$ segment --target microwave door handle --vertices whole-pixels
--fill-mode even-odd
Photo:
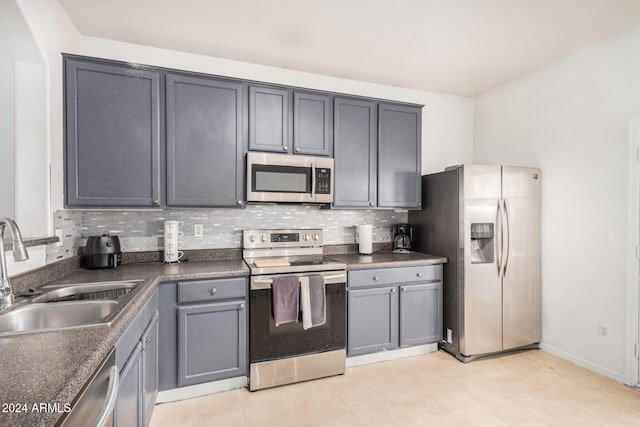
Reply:
[[[314,163],[315,162],[311,162],[312,173],[311,192],[311,198],[315,200],[316,184],[316,169]]]

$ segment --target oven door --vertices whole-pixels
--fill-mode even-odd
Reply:
[[[273,316],[271,282],[272,278],[278,276],[255,276],[251,278],[250,305],[250,329],[249,333],[250,363],[254,363],[342,349],[346,349],[346,293],[345,289],[346,275],[345,271],[333,271],[312,274],[320,274],[325,277],[326,297],[326,324],[304,330],[301,321],[276,326]],[[299,273],[279,276],[299,276],[312,275]]]
[[[333,203],[332,191],[333,185],[333,159],[302,156],[295,156],[251,152],[247,154],[247,201],[260,202],[289,202],[312,203]]]

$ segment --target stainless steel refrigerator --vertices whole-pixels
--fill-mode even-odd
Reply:
[[[446,256],[449,262],[444,267],[444,283],[443,338],[440,347],[465,362],[480,356],[514,349],[536,347],[541,337],[540,230],[540,170],[533,168],[473,164],[448,168],[443,172],[422,176],[422,210],[409,212],[409,222],[413,227],[413,248],[417,251]]]

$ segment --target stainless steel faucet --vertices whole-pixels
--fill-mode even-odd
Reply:
[[[4,244],[4,232],[7,227],[10,230],[13,242],[13,253],[15,261],[23,261],[29,259],[29,257],[23,242],[20,231],[15,221],[9,218],[0,219],[0,311],[7,309],[14,303],[14,296],[12,286],[9,278],[7,272]]]

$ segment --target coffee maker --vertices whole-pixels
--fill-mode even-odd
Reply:
[[[411,225],[407,224],[395,224],[392,229],[393,233],[393,253],[409,253],[411,248],[412,233],[412,229]]]

